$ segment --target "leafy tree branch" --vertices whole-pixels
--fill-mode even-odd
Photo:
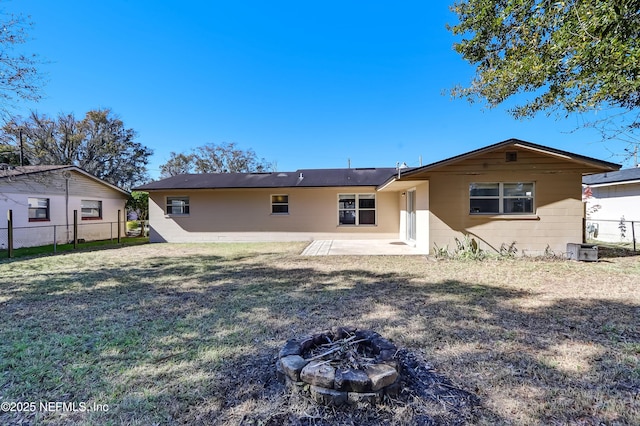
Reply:
[[[455,50],[477,70],[469,85],[455,87],[451,93],[456,97],[467,98],[470,102],[483,101],[490,107],[494,107],[519,94],[525,94],[525,99],[509,111],[516,118],[531,117],[542,111],[567,114],[606,109],[613,109],[626,113],[624,122],[618,124],[627,132],[634,132],[640,124],[638,109],[640,103],[640,0],[570,0],[562,1],[540,0],[467,0],[456,2],[452,7],[460,22],[448,27],[461,40],[454,44]]]
[[[195,148],[190,154],[171,152],[169,160],[161,166],[161,177],[167,177],[189,173],[223,173],[246,172],[260,172],[273,170],[274,165],[268,162],[263,158],[259,158],[255,152],[251,149],[245,150],[239,149],[235,143],[227,143],[219,145],[213,144],[208,144]]]

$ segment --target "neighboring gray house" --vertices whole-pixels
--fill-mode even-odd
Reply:
[[[7,248],[7,211],[12,210],[14,231],[14,247],[29,247],[54,243],[54,228],[56,243],[68,242],[72,237],[74,209],[78,211],[79,237],[88,240],[108,239],[117,234],[118,211],[121,211],[121,231],[124,235],[124,215],[128,192],[104,181],[75,166],[58,165],[44,166],[8,166],[3,164],[0,168],[0,213],[4,219],[0,223],[0,249]]]
[[[640,236],[640,168],[627,169],[596,174],[583,177],[583,198],[586,204],[587,220],[587,237],[606,242],[631,242],[635,231],[636,242]]]

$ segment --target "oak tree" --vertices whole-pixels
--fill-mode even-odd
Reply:
[[[19,100],[38,101],[41,97],[42,78],[38,70],[40,60],[37,55],[24,53],[21,48],[28,40],[28,29],[33,25],[27,16],[19,14],[7,13],[0,8],[0,115],[9,115],[10,108]]]
[[[15,139],[21,130],[24,136],[24,153],[30,164],[36,165],[40,164],[47,165],[53,164],[74,165],[114,185],[127,189],[147,180],[147,166],[152,150],[135,141],[136,133],[133,129],[126,128],[123,121],[117,117],[108,109],[88,111],[83,119],[78,120],[71,114],[60,113],[55,119],[33,111],[27,119],[13,118],[5,124],[0,135],[0,142]]]
[[[218,145],[210,143],[193,149],[189,154],[171,152],[169,160],[161,166],[161,177],[168,177],[188,173],[223,173],[246,172],[261,172],[273,169],[273,165],[263,158],[259,158],[255,152],[251,149],[245,150],[238,148],[235,143],[226,143]]]
[[[453,89],[453,96],[465,97],[471,101],[483,100],[492,108],[517,94],[526,95],[509,111],[517,118],[530,117],[542,111],[566,114],[609,108],[626,114],[623,122],[616,114],[616,122],[631,130],[640,126],[638,111],[640,101],[640,0],[564,0],[467,0],[456,2],[452,7],[460,22],[448,28],[453,34],[460,37],[453,47],[467,61],[476,67],[475,76],[468,86]]]
[[[160,167],[160,176],[164,178],[177,175],[184,174],[192,173],[194,169],[194,160],[195,162],[194,154],[189,154],[170,152],[170,159]]]

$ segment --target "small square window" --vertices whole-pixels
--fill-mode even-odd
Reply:
[[[169,215],[187,215],[190,213],[189,202],[189,197],[167,197],[166,213]]]
[[[84,220],[96,220],[102,218],[102,201],[96,200],[81,200],[81,218]]]
[[[28,215],[29,221],[46,221],[50,220],[49,213],[49,198],[28,198],[28,209],[29,207]]]
[[[272,214],[289,214],[289,200],[288,195],[271,195],[271,210]]]

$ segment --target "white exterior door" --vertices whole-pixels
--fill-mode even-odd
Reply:
[[[407,209],[406,208],[407,216],[407,241],[415,241],[416,239],[416,190],[406,191],[406,195]]]

